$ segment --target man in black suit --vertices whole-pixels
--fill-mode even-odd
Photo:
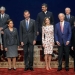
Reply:
[[[67,7],[66,9],[65,7],[65,14],[66,12],[65,21],[68,21],[70,23],[71,27],[71,30],[73,28],[75,17],[70,14],[71,13],[71,9]],[[70,47],[70,54],[73,58],[74,57],[74,53],[71,49]]]
[[[24,51],[24,55],[25,67],[25,71],[29,70],[29,68],[32,72],[33,70],[33,51],[34,53],[33,49],[34,51],[34,46],[36,43],[37,34],[36,29],[35,20],[34,20],[30,18],[30,14],[28,10],[26,10],[25,9],[24,14],[25,19],[20,22],[20,40],[22,47],[23,45]]]
[[[3,31],[1,32],[2,34],[2,39],[3,37],[4,32],[3,32],[8,26],[7,27],[7,22],[10,18],[8,14],[5,13],[5,9],[6,11],[5,7],[2,6],[0,9],[0,31]],[[3,53],[4,57],[6,57],[6,53],[3,49],[3,51],[1,51],[1,56]],[[3,41],[3,39],[1,40]],[[3,44],[4,44],[5,43],[3,43]]]
[[[39,35],[41,40],[40,41],[39,43],[42,45],[42,27],[43,21],[45,17],[49,17],[50,18],[50,22],[53,26],[54,24],[54,20],[52,12],[49,12],[47,9],[48,7],[46,3],[43,3],[42,6],[42,12],[38,13],[36,22],[37,28],[37,35]],[[42,47],[43,53],[42,54],[44,58],[44,49]]]

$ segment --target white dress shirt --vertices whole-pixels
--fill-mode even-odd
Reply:
[[[63,29],[64,27],[64,21],[59,23],[62,24]]]
[[[5,14],[1,14],[1,18],[4,18]]]
[[[30,19],[30,17],[27,21],[25,18],[26,23],[28,20],[28,24],[29,26]]]

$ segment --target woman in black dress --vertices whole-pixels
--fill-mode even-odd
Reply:
[[[74,72],[75,70],[75,22],[74,20],[74,25],[72,29],[72,42],[71,43],[72,47],[71,48],[74,52]]]
[[[11,70],[11,60],[12,58],[13,68],[15,71],[16,69],[16,58],[18,55],[18,53],[19,41],[17,29],[12,26],[14,25],[12,20],[10,20],[12,19],[8,20],[7,25],[8,23],[8,28],[4,30],[4,45],[6,53],[6,56],[8,61],[8,65],[9,65],[8,69]]]

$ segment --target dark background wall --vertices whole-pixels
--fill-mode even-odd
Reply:
[[[53,12],[55,23],[59,22],[58,21],[58,16],[57,15],[61,12],[65,13],[64,12],[65,7],[70,7],[72,11],[71,14],[74,15],[75,15],[75,0],[0,0],[0,6],[5,6],[6,8],[6,13],[9,14],[11,19],[13,19],[15,27],[17,27],[18,30],[19,28],[19,24],[22,19],[24,19],[23,16],[24,9],[25,10],[29,10],[31,14],[31,18],[36,19],[37,15],[41,10],[41,4],[43,3],[47,3],[48,5],[48,10],[52,12]]]

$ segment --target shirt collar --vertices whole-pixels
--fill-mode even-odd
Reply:
[[[48,11],[43,12],[46,14],[47,12]]]
[[[24,21],[30,21],[30,17],[28,20],[24,19],[26,20]]]

